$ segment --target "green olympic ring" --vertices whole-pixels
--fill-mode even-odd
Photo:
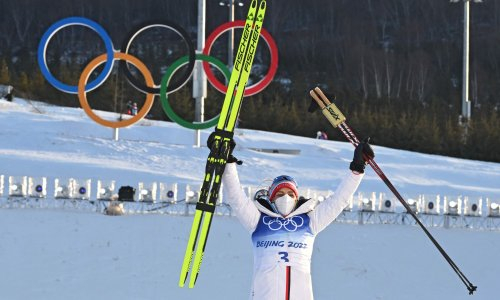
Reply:
[[[161,81],[160,96],[162,107],[168,117],[173,121],[184,127],[192,129],[204,129],[212,127],[216,125],[219,119],[220,114],[211,119],[204,122],[188,122],[175,113],[170,105],[168,100],[167,89],[170,80],[175,72],[184,65],[188,63],[189,58],[187,55],[178,59],[169,66]],[[227,82],[231,75],[231,74],[227,66],[222,62],[216,58],[202,54],[196,54],[196,60],[206,61],[214,65],[218,70],[222,72]]]

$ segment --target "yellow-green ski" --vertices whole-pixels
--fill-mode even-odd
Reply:
[[[259,6],[253,29],[251,33],[250,39],[247,51],[248,51],[242,66],[239,66],[243,68],[240,70],[241,74],[237,87],[236,95],[234,96],[233,107],[232,111],[237,111],[231,114],[228,121],[226,125],[226,130],[232,132],[236,123],[237,117],[239,112],[245,89],[250,73],[258,43],[261,31],[265,13],[266,6],[266,2],[262,1]],[[221,123],[219,119],[219,124]],[[225,95],[228,97],[228,94]]]
[[[178,285],[184,287],[191,266],[191,274],[188,288],[193,288],[198,277],[211,224],[221,184],[221,180],[229,154],[235,125],[253,61],[263,22],[266,8],[266,0],[261,0],[258,6],[258,0],[252,0],[236,55],[233,69],[229,82],[219,121],[213,134],[213,141],[206,165],[204,178],[196,208],[195,214],[184,258]]]

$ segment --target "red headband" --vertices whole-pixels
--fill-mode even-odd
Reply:
[[[271,200],[272,201],[278,191],[285,187],[291,189],[295,195],[298,200],[298,191],[296,187],[293,183],[289,181],[285,181],[285,182],[280,183],[274,187],[273,188],[270,192],[269,200]]]

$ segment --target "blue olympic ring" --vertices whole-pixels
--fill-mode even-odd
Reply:
[[[45,78],[56,88],[64,92],[75,94],[78,94],[78,86],[73,86],[62,83],[52,75],[48,68],[46,60],[46,50],[50,40],[58,30],[71,25],[80,25],[85,26],[95,31],[104,41],[106,49],[106,62],[102,71],[97,77],[97,78],[85,86],[85,91],[87,92],[93,90],[103,83],[111,73],[114,61],[113,59],[114,53],[113,45],[110,37],[104,29],[104,28],[95,22],[89,19],[81,17],[68,17],[53,24],[43,35],[38,48],[38,63],[41,71]]]

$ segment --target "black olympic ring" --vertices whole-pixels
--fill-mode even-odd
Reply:
[[[120,52],[127,54],[133,39],[139,35],[143,31],[153,27],[162,27],[170,29],[180,35],[188,47],[188,56],[189,58],[187,67],[182,74],[180,78],[170,83],[167,89],[167,94],[174,92],[181,88],[187,82],[193,71],[195,63],[195,48],[187,32],[181,27],[173,22],[164,20],[162,21],[147,21],[140,24],[131,29],[124,40]],[[143,92],[158,95],[160,95],[160,85],[156,85],[153,87],[149,87],[135,77],[130,71],[128,64],[125,60],[120,60],[120,68],[125,74],[128,80],[134,87]]]

